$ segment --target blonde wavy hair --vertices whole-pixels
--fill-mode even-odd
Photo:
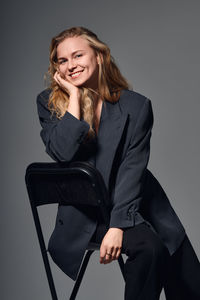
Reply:
[[[61,119],[66,112],[69,102],[69,94],[61,88],[54,79],[54,75],[58,68],[57,55],[57,47],[61,42],[70,37],[76,37],[80,36],[88,41],[89,45],[95,52],[99,59],[98,90],[96,91],[90,88],[80,87],[81,93],[81,97],[80,106],[81,116],[90,126],[88,137],[94,136],[93,124],[94,122],[94,110],[93,101],[94,97],[98,95],[102,100],[106,100],[111,102],[115,102],[119,100],[121,90],[130,88],[127,80],[123,77],[112,56],[111,56],[109,47],[103,42],[99,40],[96,34],[84,27],[73,27],[63,31],[52,39],[50,47],[50,64],[48,70],[48,76],[49,74],[51,92],[48,104],[48,107],[52,113],[56,113],[57,118]]]

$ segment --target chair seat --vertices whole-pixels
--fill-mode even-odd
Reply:
[[[99,250],[100,248],[100,244],[98,243],[90,242],[87,247],[87,250]]]

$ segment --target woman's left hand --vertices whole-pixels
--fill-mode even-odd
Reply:
[[[102,263],[106,264],[111,262],[112,261],[118,259],[121,252],[123,236],[123,230],[119,228],[110,228],[105,235],[102,241],[100,249],[100,261],[101,265]]]

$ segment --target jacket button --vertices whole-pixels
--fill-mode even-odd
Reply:
[[[60,225],[63,225],[63,222],[60,218],[58,221]]]
[[[131,212],[128,211],[127,214],[128,220],[131,220]]]

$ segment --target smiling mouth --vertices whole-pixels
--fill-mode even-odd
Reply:
[[[69,76],[72,78],[76,78],[80,76],[80,75],[83,71],[84,70],[80,71],[74,73]]]

